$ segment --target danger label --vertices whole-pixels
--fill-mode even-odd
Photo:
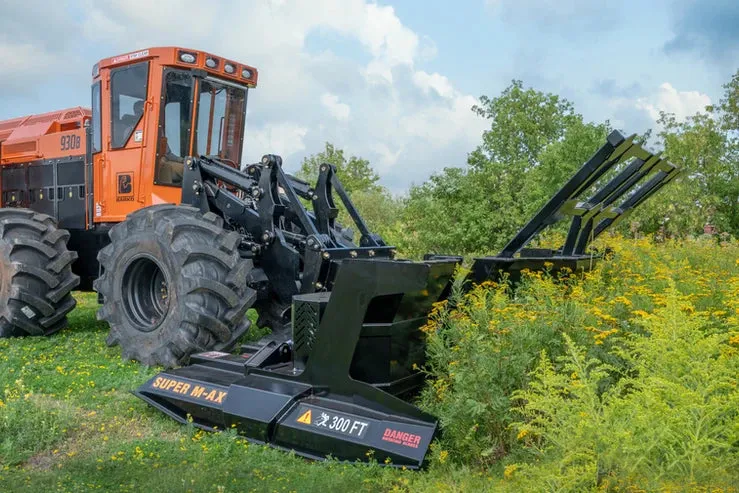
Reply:
[[[309,409],[304,413],[297,419],[297,422],[310,425],[311,423],[312,425],[312,410]]]
[[[395,430],[391,428],[386,428],[383,434],[382,440],[412,448],[418,448],[420,444],[421,439],[420,435],[404,432],[399,430]]]
[[[317,428],[343,435],[363,439],[369,428],[369,422],[362,420],[350,415],[346,414],[318,408],[309,408],[306,406],[301,406],[295,421],[300,424]]]

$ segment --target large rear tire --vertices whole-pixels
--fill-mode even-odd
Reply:
[[[67,315],[77,304],[70,292],[79,285],[80,278],[72,273],[71,265],[77,258],[77,253],[68,251],[66,244],[70,234],[65,229],[58,229],[52,217],[28,209],[0,209],[0,337],[8,337],[34,335],[45,336],[56,332],[67,326]]]
[[[252,261],[239,257],[240,234],[223,229],[221,218],[212,213],[202,214],[198,209],[186,206],[157,205],[134,212],[123,222],[113,227],[109,233],[112,242],[98,254],[98,259],[105,270],[94,286],[105,301],[98,313],[98,319],[107,321],[111,327],[107,344],[121,346],[123,358],[136,360],[148,365],[158,364],[171,367],[186,363],[193,352],[229,349],[250,326],[246,313],[256,298],[256,292],[247,286],[247,274],[253,267]]]

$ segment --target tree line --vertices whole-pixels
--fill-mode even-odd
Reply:
[[[483,133],[481,143],[469,153],[465,166],[444,168],[419,185],[413,185],[404,196],[394,197],[379,182],[379,176],[366,159],[350,156],[330,143],[320,152],[304,159],[298,175],[313,181],[320,163],[326,162],[335,165],[343,184],[372,229],[411,257],[428,252],[475,254],[495,253],[524,224],[605,141],[612,128],[609,122],[599,123],[586,122],[570,101],[557,95],[525,87],[521,81],[514,80],[498,97],[482,96],[472,110],[490,122],[490,128]],[[663,156],[684,170],[666,189],[637,209],[620,227],[624,234],[684,236],[702,234],[706,225],[724,235],[739,236],[739,74],[738,70],[726,85],[719,103],[681,121],[672,114],[662,112],[657,133],[650,131],[637,137],[647,145],[664,149]]]

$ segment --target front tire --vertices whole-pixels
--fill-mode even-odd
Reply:
[[[125,221],[114,226],[109,233],[112,242],[98,254],[98,258],[105,271],[95,283],[95,289],[104,297],[104,304],[98,312],[98,318],[110,324],[109,345],[121,345],[123,359],[133,359],[148,365],[158,364],[171,367],[186,363],[193,352],[228,349],[251,325],[245,314],[256,298],[256,292],[247,286],[247,276],[253,265],[251,261],[241,258],[238,251],[240,236],[236,232],[224,230],[222,219],[213,213],[202,214],[198,209],[186,206],[156,205],[131,213]]]
[[[71,265],[77,258],[77,253],[68,251],[66,246],[69,234],[66,230],[57,228],[56,223],[52,217],[29,210],[8,208],[0,210],[0,338],[32,335],[45,336],[52,334],[67,326],[67,315],[77,304],[70,291],[79,285],[80,278],[72,273]]]

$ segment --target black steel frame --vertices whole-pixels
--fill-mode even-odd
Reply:
[[[606,230],[627,218],[633,210],[677,176],[679,172],[677,167],[635,142],[636,135],[625,137],[618,131],[613,131],[607,136],[607,141],[505,246],[497,256],[475,258],[471,268],[470,279],[476,282],[500,278],[504,273],[513,281],[519,279],[522,269],[559,271],[563,269],[574,271],[590,269],[600,257],[600,253],[588,252],[588,246]],[[571,217],[569,230],[564,243],[560,248],[552,250],[525,248],[544,229]],[[614,176],[602,183],[605,176],[610,170],[618,170]],[[598,188],[590,196],[585,195],[594,188]]]
[[[329,164],[321,164],[315,188],[283,171],[281,157],[274,155],[265,155],[260,163],[247,166],[243,172],[211,157],[187,158],[184,167],[182,191],[182,203],[193,205],[204,212],[212,211],[222,215],[231,225],[245,232],[242,247],[253,258],[258,268],[263,270],[269,283],[269,290],[259,290],[260,294],[268,291],[281,302],[289,304],[295,294],[331,290],[340,263],[346,258],[394,258],[395,247],[386,245],[381,237],[371,232],[337,177],[335,167]],[[336,192],[360,233],[359,246],[346,238],[336,222],[338,211],[332,195]],[[300,199],[311,202],[313,211],[307,210]]]
[[[232,227],[242,230],[244,251],[259,263],[262,281],[293,305],[293,338],[271,335],[254,344],[242,346],[241,355],[213,352],[192,355],[192,365],[161,373],[135,391],[139,397],[175,419],[207,429],[234,427],[249,439],[321,460],[329,455],[346,460],[364,460],[368,449],[376,450],[378,459],[389,458],[394,466],[422,467],[429,444],[437,432],[437,420],[399,397],[418,388],[424,375],[415,371],[387,371],[391,367],[423,365],[424,349],[421,331],[433,303],[449,298],[456,268],[463,260],[461,256],[427,255],[423,262],[392,260],[395,250],[369,231],[329,164],[321,165],[316,188],[283,172],[279,156],[266,155],[259,164],[248,166],[244,173],[211,158],[187,158],[183,182],[183,202],[222,215]],[[586,250],[591,241],[624,218],[677,175],[677,168],[615,130],[601,147],[496,256],[474,259],[468,281],[479,282],[507,276],[515,282],[523,270],[588,269],[599,256]],[[568,217],[572,218],[564,246],[554,250],[525,248],[544,229]],[[362,235],[358,247],[341,234],[332,193],[336,192]],[[312,413],[348,420],[363,433],[331,431],[312,419]],[[308,211],[300,200],[311,202],[313,211]]]

